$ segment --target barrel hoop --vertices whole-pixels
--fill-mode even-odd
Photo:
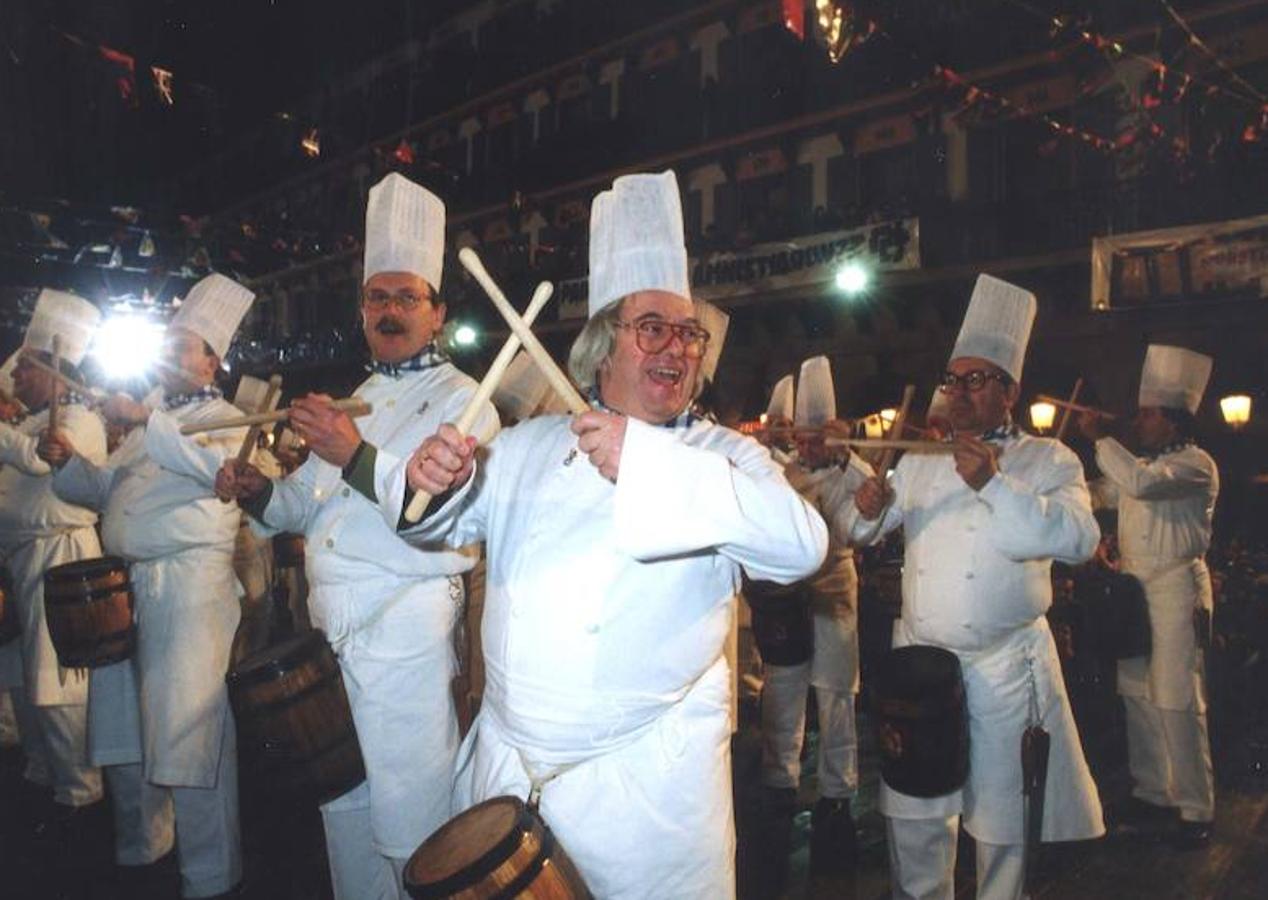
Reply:
[[[78,589],[83,587],[83,583],[75,585],[76,590],[61,591],[56,589],[50,590],[51,585],[45,585],[45,601],[54,601],[54,605],[64,606],[87,605],[117,594],[123,594],[129,596],[129,606],[132,606],[132,593],[130,581],[125,580],[122,584],[84,590]]]
[[[493,895],[489,900],[512,900],[528,887],[539,875],[553,852],[555,845],[555,841],[552,830],[543,823],[543,834],[540,848],[537,854],[521,873],[517,876],[500,891]]]
[[[255,713],[272,712],[290,707],[311,695],[321,690],[326,689],[331,681],[339,677],[340,673],[336,670],[327,673],[317,680],[296,692],[265,703],[255,704],[250,704],[250,712]],[[228,684],[232,687],[236,688],[243,683],[231,680]]]
[[[464,868],[441,880],[416,886],[419,890],[420,896],[437,898],[448,897],[484,879],[509,859],[531,829],[531,814],[528,809],[523,808],[513,828],[496,844],[483,855]],[[549,830],[543,824],[545,840],[549,840]],[[530,865],[534,875],[541,869],[539,863],[535,869]],[[509,896],[503,890],[496,897]],[[512,884],[518,884],[518,877]]]

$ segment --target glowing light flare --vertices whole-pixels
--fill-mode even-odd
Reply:
[[[309,158],[317,158],[321,153],[319,131],[314,127],[309,129],[300,142],[301,149]]]
[[[868,270],[858,263],[847,263],[837,271],[834,279],[837,287],[848,296],[856,296],[867,289],[871,281],[871,276]]]
[[[109,379],[120,380],[142,376],[152,369],[160,356],[165,330],[164,325],[145,316],[128,313],[117,313],[105,319],[100,327],[93,343],[92,354]]]
[[[1030,421],[1035,430],[1039,432],[1046,432],[1052,428],[1056,417],[1056,407],[1052,403],[1040,401],[1030,405],[1029,409]]]
[[[478,336],[476,329],[469,325],[464,324],[457,327],[454,333],[454,342],[457,346],[468,347],[472,346],[477,342]]]
[[[1222,415],[1225,423],[1238,430],[1249,422],[1251,414],[1252,398],[1244,393],[1222,397],[1219,402]]]

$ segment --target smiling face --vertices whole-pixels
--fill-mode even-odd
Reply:
[[[643,321],[658,320],[678,325],[699,326],[693,303],[685,298],[665,291],[639,291],[622,300],[620,319],[624,326],[616,329],[612,352],[598,367],[600,395],[605,405],[651,424],[662,424],[681,414],[692,400],[699,375],[701,359],[687,357],[681,338],[676,336],[656,354],[646,353],[639,348],[634,327]]]
[[[1019,394],[1019,386],[1010,379],[1003,381],[996,377],[987,377],[980,390],[970,391],[963,383],[943,391],[945,402],[939,404],[940,411],[944,412],[954,431],[969,434],[979,434],[1004,425],[1008,420],[1009,412],[1016,402]],[[980,371],[992,376],[1005,376],[1002,369],[985,359],[974,357],[959,357],[950,361],[946,371],[962,378],[975,371]]]
[[[362,323],[373,360],[388,363],[400,363],[418,354],[435,336],[444,323],[446,310],[444,303],[434,301],[434,291],[420,275],[403,272],[380,272],[370,277],[363,286],[361,307]]]

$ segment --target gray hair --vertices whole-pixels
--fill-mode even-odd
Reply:
[[[569,352],[568,371],[583,392],[598,388],[600,367],[614,350],[617,326],[620,320],[624,297],[611,302],[602,308],[589,319],[575,340]],[[691,395],[693,399],[699,396],[705,384],[702,367],[697,372],[696,383],[692,386]]]

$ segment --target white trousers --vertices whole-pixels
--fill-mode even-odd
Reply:
[[[892,896],[895,900],[955,900],[954,878],[958,833],[958,816],[944,818],[922,819],[901,819],[886,817]],[[976,897],[980,900],[1022,900],[1024,885],[1024,849],[1022,845],[995,845],[977,841],[976,846],[977,886]]]
[[[409,900],[403,888],[403,872],[408,859],[384,856],[377,851],[373,834],[370,809],[370,791],[367,781],[321,808],[334,900]]]
[[[1214,779],[1205,714],[1194,708],[1186,710],[1161,709],[1144,697],[1124,696],[1129,769],[1134,783],[1133,794],[1140,799],[1159,806],[1178,807],[1182,820],[1208,822],[1214,819]]]
[[[101,799],[103,795],[101,770],[88,763],[87,736],[87,706],[83,704],[48,706],[35,706],[30,703],[22,687],[11,690],[14,710],[19,723],[20,739],[27,761],[27,779],[36,783],[52,786],[55,803],[73,807],[89,805]]]
[[[762,755],[762,784],[775,788],[796,788],[799,783],[801,768],[800,756],[804,737],[807,691],[811,683],[812,661],[794,666],[766,665],[761,705]],[[853,694],[816,686],[820,737],[818,761],[818,784],[820,797],[835,799],[852,798],[858,789],[857,736]]]
[[[113,801],[116,838],[116,861],[122,865],[147,865],[158,860],[176,846],[184,898],[199,898],[227,892],[242,879],[242,858],[240,838],[236,738],[231,716],[223,730],[216,784],[209,788],[157,786],[145,780],[141,763],[105,767]]]

